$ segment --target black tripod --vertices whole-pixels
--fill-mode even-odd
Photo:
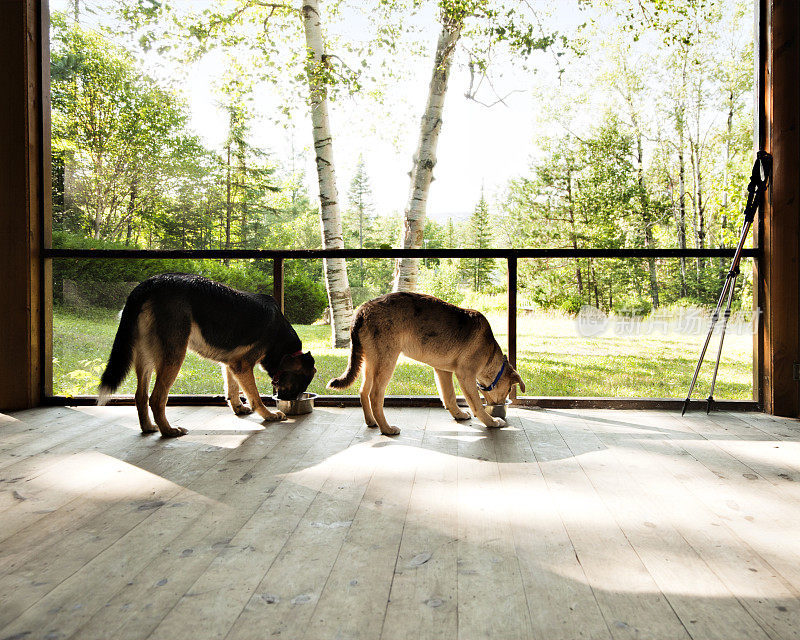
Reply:
[[[710,391],[707,401],[707,414],[711,412],[714,402],[713,395],[720,361],[725,333],[730,315],[733,295],[739,271],[739,265],[744,244],[756,213],[763,199],[772,172],[772,156],[764,151],[758,151],[748,186],[748,199],[744,211],[744,219],[738,244],[734,256],[715,310],[711,317],[711,324],[696,367],[683,407],[681,415],[684,415],[689,405],[691,394],[695,386],[702,363],[716,324],[719,319],[722,306],[727,298],[715,367],[712,378]]]

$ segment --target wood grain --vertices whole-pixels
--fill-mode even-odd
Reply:
[[[264,427],[256,417],[237,418],[225,406],[173,408],[172,419],[191,431],[175,441],[139,434],[135,411],[129,407],[50,408],[0,416],[0,638],[153,639],[354,638],[470,640],[476,638],[716,640],[800,638],[800,546],[795,529],[800,519],[800,426],[796,421],[758,413],[679,414],[672,412],[511,408],[507,428],[489,431],[476,421],[455,422],[443,408],[392,409],[392,421],[403,428],[399,438],[387,437],[363,425],[360,409],[319,407],[310,415]]]

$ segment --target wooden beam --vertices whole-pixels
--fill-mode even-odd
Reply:
[[[49,130],[45,136],[42,103],[49,72],[49,58],[44,58],[43,37],[47,5],[43,0],[3,0],[0,4],[0,66],[3,70],[4,91],[0,91],[0,190],[0,296],[3,308],[0,330],[0,408],[5,410],[35,406],[40,402],[43,390],[42,378],[44,355],[42,349],[45,326],[42,306],[44,286],[41,257],[45,202],[51,196],[43,178],[44,157],[49,159]]]
[[[671,410],[678,411],[682,408],[684,400],[677,398],[634,398],[594,397],[548,397],[524,396],[515,399],[512,406],[516,407],[543,408],[652,410]],[[385,397],[384,406],[389,407],[442,407],[441,399],[437,396],[428,395],[400,396],[393,395]],[[176,395],[169,396],[168,406],[224,406],[228,403],[223,395]],[[761,412],[761,407],[757,402],[750,400],[716,400],[714,404],[715,410],[711,415],[727,411],[744,411]],[[46,399],[46,404],[50,406],[96,406],[98,396],[92,395],[82,396],[52,396]],[[356,395],[320,395],[315,400],[315,406],[360,407],[360,398]],[[134,397],[130,395],[115,395],[108,400],[108,406],[134,406]],[[701,412],[705,416],[706,400],[692,400],[688,408],[690,412]],[[262,396],[262,401],[268,406],[274,406],[276,401],[270,396]],[[466,402],[462,396],[457,396],[459,406],[466,406]]]
[[[756,140],[762,139],[765,150],[773,155],[774,161],[772,185],[768,192],[759,231],[763,257],[760,270],[763,277],[760,289],[760,299],[763,316],[762,402],[766,412],[777,415],[797,417],[800,413],[800,398],[797,381],[793,380],[793,363],[800,361],[800,327],[797,320],[800,307],[800,86],[796,74],[800,66],[800,5],[784,0],[763,0],[760,42],[759,104],[760,116]]]
[[[508,257],[507,264],[507,316],[508,326],[507,330],[508,334],[508,358],[512,367],[517,368],[517,292],[518,270],[518,262],[516,256]],[[517,395],[517,387],[512,387],[510,395],[511,399],[516,399]]]

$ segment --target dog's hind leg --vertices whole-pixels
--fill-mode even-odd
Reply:
[[[253,409],[243,404],[240,397],[240,387],[232,370],[226,365],[222,363],[223,374],[225,378],[225,396],[228,403],[235,414],[239,416],[247,415],[253,412]]]
[[[135,395],[135,402],[137,410],[140,427],[143,433],[152,433],[157,431],[158,427],[151,421],[149,413],[148,400],[149,386],[152,373],[152,366],[148,363],[143,362],[143,359],[137,354],[135,361],[135,368],[137,379],[137,387]]]
[[[396,435],[400,433],[400,429],[394,426],[388,424],[384,413],[383,406],[386,388],[394,371],[399,353],[392,356],[383,356],[382,361],[375,366],[372,378],[372,384],[369,393],[369,400],[372,413],[383,435]]]
[[[172,427],[167,420],[165,410],[169,392],[178,374],[186,352],[185,346],[180,353],[172,354],[171,358],[158,364],[156,368],[156,378],[153,390],[149,402],[157,426],[161,433],[162,437],[177,437],[188,433],[187,429],[180,427]]]
[[[456,420],[465,420],[470,418],[471,414],[460,409],[457,404],[452,376],[452,372],[436,369],[434,369],[436,382],[439,393],[445,407]]]
[[[378,425],[372,411],[369,397],[373,384],[374,371],[368,360],[364,363],[363,378],[360,390],[360,399],[365,420],[366,427],[377,427]]]

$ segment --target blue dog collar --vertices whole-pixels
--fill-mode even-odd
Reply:
[[[487,386],[477,383],[478,388],[483,391],[490,391],[494,389],[499,381],[504,371],[506,362],[505,357],[503,363],[500,370],[495,378],[491,384]]]

